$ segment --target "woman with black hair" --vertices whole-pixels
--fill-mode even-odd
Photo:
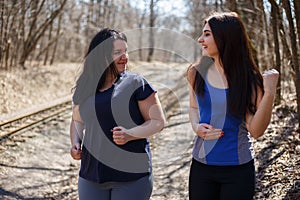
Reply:
[[[196,134],[192,155],[192,161],[189,180],[189,199],[194,200],[206,199],[210,200],[219,199],[242,200],[253,199],[255,186],[254,152],[250,136],[256,139],[263,135],[271,119],[272,108],[279,74],[276,70],[270,70],[261,75],[251,53],[250,43],[242,21],[236,13],[232,12],[213,13],[205,21],[202,33],[198,40],[202,47],[203,56],[199,63],[192,64],[188,69],[187,76],[190,86],[190,105],[189,116],[193,130]]]
[[[151,156],[148,137],[162,130],[164,126],[165,119],[163,114],[156,90],[151,86],[143,76],[127,71],[128,56],[127,47],[127,39],[124,34],[112,29],[105,28],[96,34],[92,40],[85,58],[82,72],[76,82],[73,98],[73,110],[72,119],[70,127],[71,149],[71,156],[77,160],[81,160],[81,165],[79,173],[78,188],[79,199],[88,200],[98,199],[105,200],[149,200],[152,190],[152,175]]]

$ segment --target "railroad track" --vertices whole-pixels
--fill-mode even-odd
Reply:
[[[48,120],[52,119],[61,114],[65,112],[71,112],[71,94],[69,96],[62,98],[50,103],[34,108],[22,113],[18,113],[12,116],[8,116],[0,117],[0,140],[10,137],[12,135],[30,128]],[[151,82],[156,82],[165,83],[166,87],[157,89],[160,90],[160,98],[168,119],[168,117],[174,115],[174,108],[178,107],[178,102],[181,95],[187,95],[175,92],[178,91],[178,88],[185,87],[185,79],[183,74],[179,77],[170,76],[166,81],[166,74],[170,72],[170,69],[161,70],[162,72],[155,70],[151,69],[151,63],[147,67],[149,71],[143,71],[143,75],[145,73],[145,77]],[[172,86],[168,86],[167,82],[172,82]],[[178,65],[174,67],[178,67]],[[148,74],[145,72],[149,72]]]
[[[73,199],[77,198],[77,178],[78,168],[80,163],[72,160],[68,160],[69,156],[68,121],[71,114],[71,97],[67,97],[66,99],[59,102],[55,102],[27,112],[20,115],[5,117],[0,116],[0,151],[1,155],[0,172],[5,178],[1,179],[0,184],[3,186],[0,192],[0,199],[7,197],[16,198],[35,198],[39,197],[43,198],[48,197],[66,199]],[[180,97],[185,95],[187,90],[185,77],[181,76],[185,66],[169,66],[169,69],[164,66],[151,66],[146,66],[140,67],[140,73],[144,75],[150,83],[154,83],[154,86],[158,91],[159,96],[167,118],[178,113],[182,102]],[[157,145],[156,149],[153,148],[161,158],[166,159],[159,151],[173,148],[173,141],[175,141],[183,135],[178,131],[177,127],[182,127],[174,125],[175,117],[170,117],[168,130],[174,129],[165,139],[165,134],[157,134],[158,138],[151,138]],[[170,162],[163,166],[164,162],[160,162],[155,166],[158,172],[164,170],[171,178],[167,179],[165,175],[160,177],[161,183],[166,180],[173,183],[173,174],[177,174],[174,170],[180,171],[181,175],[183,170],[177,163],[174,168],[170,168]],[[181,146],[185,146],[181,139],[177,141],[183,145],[176,145],[176,149]],[[159,186],[164,191],[165,184]],[[171,139],[176,135],[176,140]],[[183,122],[179,115],[180,122]],[[164,141],[163,146],[160,141]],[[3,136],[7,138],[2,140]],[[41,181],[46,184],[40,184]],[[174,160],[179,163],[178,159]],[[175,152],[176,156],[179,155]],[[175,177],[178,180],[183,181]]]
[[[67,96],[67,97],[62,98],[52,102],[51,104],[46,104],[27,111],[23,113],[16,114],[13,116],[5,116],[1,118],[0,119],[0,140],[2,140],[16,133],[32,127],[37,125],[47,120],[49,120],[65,112],[67,112],[71,111],[71,96]]]

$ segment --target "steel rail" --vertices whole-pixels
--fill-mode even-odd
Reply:
[[[35,125],[41,122],[54,117],[68,110],[72,111],[71,110],[71,98],[72,97],[68,96],[67,97],[61,98],[54,101],[49,104],[45,104],[41,106],[31,109],[28,111],[22,113],[18,113],[12,116],[7,116],[1,118],[3,119],[0,119],[0,139],[6,138],[15,133]]]

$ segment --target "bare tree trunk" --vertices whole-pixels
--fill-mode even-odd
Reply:
[[[35,49],[32,46],[29,50],[28,46],[30,45],[32,36],[33,35],[36,33],[37,29],[37,24],[36,26],[38,16],[42,9],[45,3],[45,0],[42,0],[39,7],[39,3],[38,0],[32,0],[29,5],[31,6],[30,9],[30,19],[31,17],[29,32],[28,30],[27,39],[26,36],[25,36],[23,41],[21,55],[19,59],[19,63],[24,69],[25,67],[25,62],[30,53]],[[30,37],[30,41],[29,39]],[[35,47],[35,44],[34,45]]]
[[[227,2],[227,6],[231,12],[232,11],[239,13],[238,12],[238,8],[236,0],[228,0],[225,2]]]
[[[66,51],[66,49],[70,49],[72,48],[72,44],[75,44],[75,39],[72,37],[66,37],[65,39],[64,37],[63,51],[58,54],[60,59],[72,60],[70,59],[72,58],[71,51]],[[75,13],[74,10],[76,10],[76,2],[72,1],[68,3],[70,4],[69,5],[67,9],[67,13],[68,19],[74,24],[73,26],[73,30],[72,30],[74,33],[74,28],[76,23],[78,23],[79,22],[75,21],[75,16],[74,18]],[[61,49],[60,49],[57,51],[61,51]]]
[[[50,61],[50,65],[52,65],[54,63],[55,57],[56,52],[59,39],[61,27],[62,14],[60,14],[59,17],[58,21],[58,25],[56,35],[56,37],[53,49],[52,54]]]
[[[81,23],[81,19],[84,14],[84,12],[82,9],[81,12],[75,21],[76,21],[76,24],[74,28],[75,28],[74,32],[75,32],[77,36],[74,40],[74,44],[73,44],[75,48],[75,53],[76,55],[71,57],[73,58],[71,59],[75,59],[75,58],[77,54],[78,56],[80,53],[81,46],[81,42],[79,37],[82,24]],[[71,43],[70,45],[72,45],[72,40]],[[87,47],[84,48],[87,49]]]
[[[48,60],[49,53],[49,49],[51,45],[48,43],[46,48],[44,60],[43,65],[46,65]],[[51,23],[49,28],[48,41],[51,41],[52,37],[52,33],[53,23]]]
[[[102,18],[101,14],[102,4],[102,0],[97,0],[97,6],[98,10],[97,8],[96,13],[99,13],[95,15],[96,20],[95,18],[95,20],[96,24],[100,25],[102,23],[101,19],[102,21],[101,16]]]
[[[249,18],[248,20],[250,25],[249,27],[248,25],[248,33],[252,36],[251,40],[252,46],[252,51],[254,59],[258,67],[260,66],[260,63],[258,57],[258,53],[256,45],[255,47],[253,41],[259,41],[259,37],[262,35],[256,34],[255,28],[254,28],[258,22],[257,20],[259,17],[258,12],[257,12],[254,0],[250,0],[252,1],[246,1],[249,9],[250,10],[248,14]]]
[[[283,71],[287,74],[288,74],[288,71],[292,72],[294,77],[295,70],[293,69],[295,68],[292,62],[291,63],[292,58],[292,54],[287,40],[287,36],[286,29],[287,29],[284,25],[282,10],[274,0],[271,1],[275,2],[271,4],[276,7],[277,12],[278,22],[279,31],[278,31],[280,35],[280,40],[283,47],[283,59],[287,60],[287,63],[290,63],[291,69],[287,68]],[[281,80],[288,81],[287,76],[282,73],[280,77],[281,77]],[[291,87],[290,85],[287,87],[289,91],[287,92],[291,92]],[[294,82],[294,79],[293,80]]]
[[[224,4],[223,0],[218,1],[220,2],[220,6],[219,4],[220,10],[224,10]],[[218,0],[215,1],[217,2]],[[225,0],[225,1],[226,1],[227,0]]]
[[[87,49],[89,45],[90,38],[91,32],[91,25],[92,27],[91,23],[93,20],[93,10],[95,5],[94,4],[94,0],[90,0],[90,2],[88,4],[87,13],[88,11],[86,19],[85,36],[85,45],[86,43],[85,49]]]
[[[290,1],[283,1],[282,3],[286,13],[287,19],[289,23],[290,33],[290,38],[292,53],[292,62],[294,67],[295,73],[294,79],[296,90],[297,102],[298,122],[298,127],[300,130],[300,67],[299,63],[298,50],[296,40],[297,42],[296,32],[293,21],[292,13],[291,8]]]
[[[111,27],[115,27],[116,21],[116,16],[115,12],[117,12],[114,10],[117,10],[116,5],[115,7],[114,3],[115,5],[114,0],[111,0],[111,4],[114,5],[110,7],[112,7],[112,11],[109,13],[111,14],[109,18],[110,19],[109,23],[113,26]]]
[[[103,10],[104,8],[103,12],[104,24],[107,24],[108,20],[109,13],[108,9],[109,10],[108,4],[108,0],[105,0],[104,3]]]
[[[138,17],[143,11],[135,8],[127,1],[105,0],[90,0],[78,1],[56,0],[28,0],[24,1],[12,0],[0,0],[0,68],[7,68],[11,66],[24,65],[29,59],[33,62],[38,58],[43,62],[47,63],[51,62],[51,56],[53,51],[57,51],[57,58],[75,61],[82,53],[82,45],[85,41],[85,38],[91,39],[91,31],[108,26],[117,28],[123,31],[128,23],[124,22],[126,18],[130,21],[129,28],[138,27],[138,22],[137,18],[132,17],[132,13],[136,11]],[[61,28],[69,35],[65,37],[57,44],[56,33],[58,26],[56,19],[58,18],[58,10],[66,3],[65,14],[66,18],[62,17],[61,24]],[[87,4],[93,1],[93,5],[89,14]],[[87,18],[90,23],[85,31],[85,23]],[[58,50],[53,50],[55,44]],[[82,16],[89,16],[83,20]],[[146,13],[144,18],[148,17]],[[123,10],[120,9],[125,5]],[[152,0],[156,2],[159,0]]]
[[[8,29],[8,33],[9,33],[8,37],[10,41],[10,46],[9,53],[10,51],[9,57],[10,61],[8,65],[8,67],[12,67],[14,63],[16,63],[17,56],[18,52],[17,46],[19,45],[18,36],[20,30],[18,26],[17,28],[18,16],[18,14],[20,7],[21,4],[16,1],[13,1],[13,6],[12,4],[13,10],[12,15],[11,22]]]
[[[258,17],[257,14],[257,12],[255,6],[254,0],[241,0],[239,1],[240,5],[238,6],[236,2],[231,1],[231,5],[235,6],[236,12],[238,13],[245,24],[246,27],[245,27],[249,36],[250,40],[250,45],[255,63],[259,66],[259,62],[257,50],[254,44],[253,45],[253,41],[257,41],[257,37],[261,37],[254,32],[255,28],[253,28],[257,23],[256,21]]]
[[[259,0],[257,0],[257,3],[259,11],[260,20],[258,23],[262,25],[264,29],[265,34],[263,34],[259,43],[260,47],[261,55],[260,60],[260,64],[261,62],[260,68],[262,71],[266,70],[269,65],[270,67],[270,62],[267,60],[271,60],[267,58],[266,58],[265,54],[270,50],[268,49],[272,49],[271,44],[269,38],[270,38],[269,33],[269,29],[266,15],[264,7],[263,1]],[[271,54],[271,59],[274,59],[273,58],[273,54]]]
[[[106,26],[105,25],[105,20],[104,11],[105,9],[104,4],[104,0],[100,0],[97,2],[101,3],[99,5],[99,12],[98,10],[99,14],[99,25],[102,27]]]
[[[38,10],[35,14],[30,30],[28,36],[25,41],[23,51],[20,58],[19,63],[22,66],[24,66],[25,62],[32,51],[34,50],[37,43],[44,34],[47,29],[49,26],[62,10],[67,0],[63,0],[63,1],[59,7],[53,11],[49,17],[41,24],[39,28],[33,28],[36,26],[36,22],[38,17],[38,13],[40,12],[45,1],[46,0],[42,0],[44,1],[40,4],[40,6]]]
[[[11,42],[9,41],[8,40],[6,47],[5,62],[5,69],[8,70],[9,68],[8,62],[10,53],[9,49],[10,51],[10,46]]]
[[[191,37],[195,39],[193,40],[197,41],[197,39],[201,34],[201,30],[203,25],[203,21],[206,16],[204,11],[208,9],[207,6],[206,1],[196,0],[187,0],[186,3],[187,3],[189,15],[188,14],[187,18],[192,25]],[[198,59],[200,53],[200,49],[199,46],[195,45],[193,47],[193,59],[196,60]]]
[[[22,44],[23,46],[25,39],[25,35],[26,17],[25,17],[27,9],[26,7],[26,3],[25,1],[21,1],[21,15],[19,19],[19,25],[18,29],[19,34],[18,39],[19,37],[17,44],[16,43],[17,55],[15,57],[13,65],[16,66],[19,58],[20,56],[20,49],[24,49],[23,48]]]
[[[4,60],[3,65],[4,63],[4,69],[8,70],[10,68],[9,59],[13,59],[15,58],[11,58],[11,47],[14,41],[12,41],[12,38],[15,38],[15,34],[17,33],[12,33],[12,30],[14,26],[14,24],[16,20],[15,19],[17,15],[18,8],[17,7],[17,3],[16,1],[12,1],[9,5],[7,2],[6,7],[7,10],[6,15],[6,21],[5,19],[2,23],[4,24],[3,29],[4,34],[3,35],[3,41],[2,39],[3,45],[3,54]]]
[[[200,8],[202,5],[205,9],[206,5],[206,3],[205,1],[201,3],[199,0],[193,1],[192,10],[193,10],[192,13],[194,23],[193,24],[194,28],[193,33],[194,38],[198,38],[200,36],[200,32],[202,27],[201,28],[203,22],[200,22],[200,20],[196,20],[201,17],[200,14]],[[199,48],[196,46],[194,46],[194,60],[198,60],[197,59],[199,55]]]
[[[139,54],[139,60],[143,61],[141,60],[143,60],[142,50],[143,52],[142,48],[142,44],[143,38],[142,31],[143,33],[142,29],[144,22],[147,8],[146,10],[146,0],[144,0],[144,4],[145,6],[142,14],[140,19],[138,23],[139,30],[140,32],[138,42],[139,42],[139,46],[138,50]]]
[[[6,1],[2,0],[4,1],[0,1],[0,22],[1,20],[0,27],[0,68],[2,68],[3,53],[4,49],[4,42],[3,38],[4,26],[4,16],[5,4],[4,2]]]
[[[49,51],[49,50],[54,43],[55,43],[57,38],[56,38],[52,39],[53,40],[47,42],[45,46],[44,44],[45,42],[43,39],[40,43],[40,49],[36,57],[35,58],[36,61],[41,61],[40,57],[44,55],[46,55],[47,51]],[[48,63],[43,64],[45,63],[42,64],[46,65]],[[49,56],[50,55],[46,56],[49,57]],[[47,60],[48,62],[48,57]]]
[[[155,24],[155,20],[154,5],[154,0],[151,0],[150,5],[150,19],[149,24],[150,28],[149,39],[149,48],[150,46],[147,59],[147,62],[151,62],[153,60],[154,50],[154,44],[155,46],[154,41],[155,43],[154,38],[154,32],[153,28]]]
[[[298,37],[298,47],[300,50],[300,1],[298,0],[293,0],[294,6],[294,12],[296,20],[297,35]]]
[[[278,32],[278,11],[278,7],[273,4],[276,3],[272,0],[271,3],[271,22],[273,31],[274,43],[274,51],[276,60],[275,63],[275,68],[281,75],[281,62],[280,53],[279,49],[280,49],[279,45]],[[281,77],[279,77],[279,81],[278,82],[276,96],[275,100],[275,104],[278,105],[281,103]]]

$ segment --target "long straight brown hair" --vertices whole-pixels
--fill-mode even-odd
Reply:
[[[73,100],[74,104],[80,104],[84,102],[88,97],[93,95],[104,85],[108,72],[114,77],[118,77],[118,73],[114,64],[112,56],[114,45],[114,40],[122,40],[127,42],[127,38],[124,34],[117,31],[113,29],[108,28],[104,28],[95,35],[91,41],[85,57],[83,68],[81,73],[76,82],[74,95],[73,96]]]
[[[229,93],[228,94],[228,104],[229,112],[234,115],[245,119],[247,113],[255,114],[256,110],[256,102],[258,94],[258,87],[263,91],[263,79],[255,62],[254,61],[250,46],[250,41],[242,21],[236,12],[223,12],[221,13],[214,13],[205,20],[204,24],[208,23],[211,29],[219,54],[220,63],[222,64],[228,84]],[[193,86],[195,92],[200,95],[203,95],[204,87],[204,82],[201,75],[197,70]],[[210,65],[207,59],[202,59],[196,66],[202,65],[203,61],[205,61],[204,69],[207,69]]]

